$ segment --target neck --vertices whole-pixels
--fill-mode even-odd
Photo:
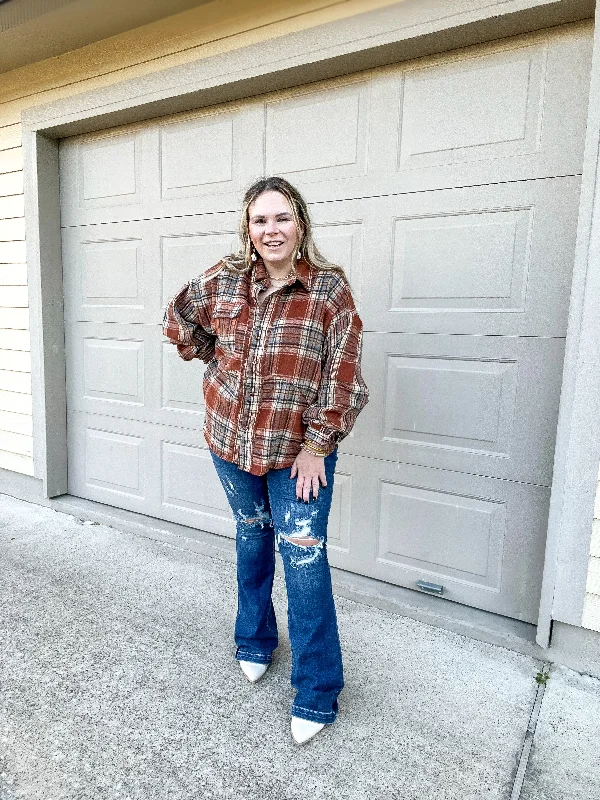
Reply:
[[[267,271],[270,277],[277,280],[286,278],[294,271],[295,265],[291,259],[289,262],[283,263],[272,264],[264,262]]]

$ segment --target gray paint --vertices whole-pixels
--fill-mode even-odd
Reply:
[[[49,500],[45,497],[43,484],[42,480],[31,476],[18,473],[0,468],[0,486],[3,494],[33,503],[41,505],[49,505]]]
[[[569,22],[593,17],[594,0],[527,0],[497,1],[479,0],[463,4],[459,10],[448,0],[431,0],[426,5],[419,0],[407,0],[396,5],[271,40],[268,49],[261,43],[155,73],[30,109],[23,112],[23,124],[33,129],[41,129],[58,138],[144,120],[193,108],[199,108],[350,73]]]
[[[172,111],[216,103],[310,80],[333,76],[423,54],[591,16],[592,2],[552,2],[498,4],[507,15],[498,18],[496,8],[490,6],[444,19],[440,12],[448,3],[432,3],[433,21],[410,27],[408,10],[421,4],[404,4],[276,40],[268,50],[269,61],[265,62],[265,50],[261,45],[131,81],[119,86],[70,98],[51,105],[29,110],[23,116],[25,141],[32,130],[44,131],[49,136],[62,136],[152,117]],[[40,269],[39,246],[36,233],[28,242],[34,282],[32,302],[32,328],[42,319],[40,294],[34,289],[41,277],[34,272]],[[60,391],[47,393],[57,401],[43,409],[44,402],[36,404],[36,431],[44,430],[44,418],[52,410],[64,419],[64,401]],[[46,454],[53,449],[64,457],[66,441],[61,427],[50,448],[50,436],[46,434]],[[548,623],[554,579],[548,572],[543,619]],[[34,385],[38,387],[38,397],[44,395],[45,374],[40,365],[35,365]],[[29,185],[36,166],[32,160],[34,148],[26,145],[26,177]],[[43,322],[44,329],[55,332],[59,341],[63,321],[57,317]],[[60,489],[62,478],[55,482],[44,476],[50,493]],[[567,410],[563,415],[563,426],[569,423],[569,414]],[[57,172],[46,176],[47,181],[57,180]],[[31,206],[29,202],[28,226],[31,226]],[[59,459],[59,477],[64,469]],[[547,561],[551,573],[555,564]],[[586,543],[579,539],[579,550]],[[556,553],[551,542],[549,553]]]
[[[31,341],[34,438],[34,466],[37,477],[42,479],[46,498],[66,493],[67,488],[67,460],[65,447],[66,427],[66,406],[62,266],[60,227],[60,205],[58,163],[58,142],[39,133],[23,131],[23,151],[25,165],[25,209]]]
[[[600,452],[600,208],[598,201],[600,186],[598,181],[600,133],[600,6],[597,11],[586,141],[576,249],[554,466],[554,475],[550,509],[538,641],[543,647],[548,645],[552,618],[575,626],[581,625],[589,560],[594,502],[597,489]]]
[[[289,174],[311,202],[318,244],[331,259],[348,267],[365,327],[364,371],[373,397],[341,453],[359,456],[340,463],[328,538],[333,564],[414,588],[420,578],[442,583],[446,597],[533,623],[537,615],[568,297],[577,215],[579,178],[555,176],[582,169],[586,94],[582,79],[589,71],[591,28],[572,27],[501,42],[459,54],[400,65],[252,101],[62,141],[60,154],[69,421],[69,493],[231,535],[230,514],[200,432],[203,414],[200,364],[184,364],[160,336],[161,308],[181,285],[234,247],[237,215],[229,212],[255,174]],[[364,509],[382,511],[365,519]],[[482,113],[471,113],[476,97]],[[567,108],[570,130],[561,122]]]

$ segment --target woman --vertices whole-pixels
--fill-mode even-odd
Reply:
[[[348,434],[369,396],[360,371],[362,328],[344,272],[324,259],[315,246],[307,205],[297,190],[282,178],[272,177],[259,180],[245,193],[240,224],[241,248],[188,284],[168,303],[163,330],[185,360],[200,358],[207,363],[203,384],[206,412],[204,434],[236,521],[238,609],[235,627],[236,658],[249,681],[258,681],[266,672],[278,643],[276,619],[271,597],[275,563],[275,538],[283,561],[288,599],[288,622],[293,661],[291,681],[297,692],[292,708],[291,736],[301,744],[336,719],[338,696],[343,686],[342,660],[326,548],[327,521],[330,509],[338,442]]]

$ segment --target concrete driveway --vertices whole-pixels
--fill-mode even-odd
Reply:
[[[285,624],[285,589],[278,577],[274,596],[282,640],[273,665],[260,684],[248,685],[233,658],[232,630],[235,610],[235,568],[231,563],[94,524],[0,495],[0,800],[53,800],[234,798],[238,800],[364,800],[416,800],[424,797],[439,800],[572,800],[600,798],[600,683],[562,668],[553,670],[542,703],[529,762],[518,770],[536,697],[538,661],[343,598],[336,598],[347,674],[338,721],[303,748],[294,747],[288,731],[292,691],[289,683],[290,655]]]

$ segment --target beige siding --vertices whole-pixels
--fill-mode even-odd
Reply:
[[[242,4],[235,0],[218,0],[67,54],[4,74],[0,83],[0,468],[33,475],[28,307],[24,221],[23,182],[20,119],[22,110],[30,107],[227,51],[391,4],[397,0],[297,0],[293,3],[282,3],[278,0],[259,0]]]

